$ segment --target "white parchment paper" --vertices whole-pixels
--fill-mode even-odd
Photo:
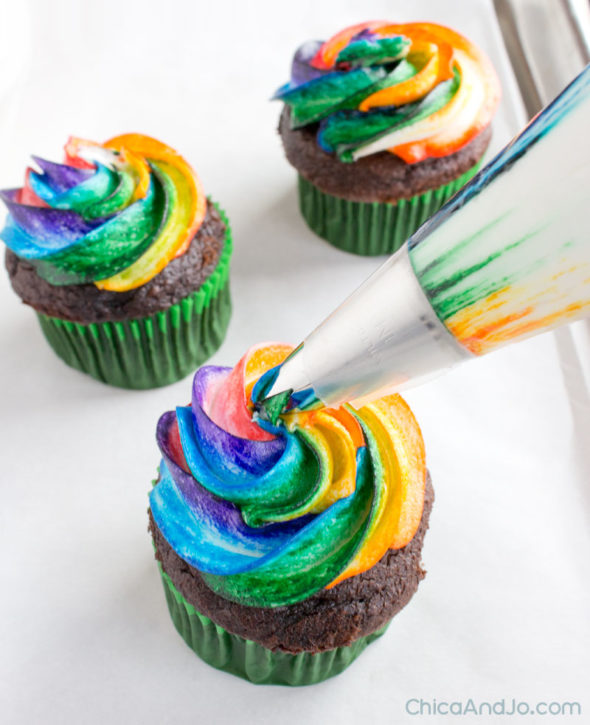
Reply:
[[[422,558],[428,574],[411,604],[395,618],[387,634],[341,676],[315,687],[297,690],[254,686],[206,666],[182,643],[169,619],[147,530],[147,493],[159,458],[153,434],[159,414],[189,399],[190,379],[150,393],[112,389],[64,366],[45,343],[33,313],[12,293],[5,275],[0,275],[0,417],[3,473],[0,479],[0,721],[10,723],[374,723],[451,722],[453,716],[416,714],[416,701],[505,702],[580,701],[583,722],[588,715],[589,618],[590,334],[584,323],[494,354],[406,395],[422,425],[437,498]],[[236,247],[232,273],[234,312],[227,339],[212,361],[232,365],[252,342],[277,339],[297,343],[382,261],[358,258],[334,249],[309,232],[296,207],[295,173],[285,161],[275,129],[280,108],[267,99],[287,77],[292,52],[305,38],[325,38],[348,24],[379,16],[399,21],[429,19],[451,25],[479,43],[493,57],[505,92],[494,127],[493,150],[498,150],[520,127],[525,118],[489,0],[340,1],[160,2],[33,0],[27,4],[1,3],[3,75],[18,80],[0,85],[0,187],[19,185],[30,152],[58,160],[67,134],[102,140],[120,132],[137,131],[154,135],[180,150],[199,172],[208,193],[225,207],[233,223]],[[456,717],[461,722],[501,722],[503,717]],[[539,721],[570,722],[572,718],[547,716]]]

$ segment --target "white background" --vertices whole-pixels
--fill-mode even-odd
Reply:
[[[588,533],[590,477],[588,379],[590,364],[588,327],[547,335],[478,361],[407,395],[422,425],[437,498],[423,554],[428,574],[411,604],[395,618],[387,634],[341,676],[312,688],[257,687],[206,666],[185,646],[170,622],[147,530],[147,493],[159,459],[153,435],[158,415],[189,398],[190,378],[158,391],[134,392],[109,388],[65,366],[45,344],[33,313],[12,293],[4,273],[0,279],[0,391],[2,463],[0,517],[0,721],[11,723],[377,723],[450,722],[454,718],[412,717],[404,712],[407,699],[467,700],[580,701],[588,719],[587,675],[590,662]],[[273,90],[287,79],[291,53],[305,38],[325,38],[348,24],[375,17],[403,20],[432,19],[456,27],[489,51],[506,91],[496,120],[493,147],[497,151],[525,120],[489,1],[417,1],[179,2],[63,1],[18,3],[0,1],[0,187],[19,186],[30,152],[56,160],[69,133],[100,141],[124,131],[152,134],[181,151],[200,174],[208,194],[223,204],[232,221],[236,246],[232,275],[234,313],[227,338],[213,361],[232,365],[252,342],[276,339],[296,343],[379,264],[379,260],[357,258],[332,248],[308,231],[297,210],[294,172],[285,160],[275,128],[280,107],[267,101]],[[461,722],[491,721],[466,717]]]

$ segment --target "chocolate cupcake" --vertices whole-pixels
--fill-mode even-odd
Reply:
[[[100,144],[73,138],[68,141],[63,165],[33,157],[41,172],[28,168],[24,187],[0,192],[9,213],[0,237],[7,245],[6,266],[13,288],[23,301],[35,309],[44,334],[56,353],[68,364],[106,383],[127,388],[152,388],[180,380],[211,355],[222,342],[230,319],[229,268],[232,246],[230,225],[222,209],[205,197],[200,181],[188,163],[174,150],[151,137],[129,133]]]
[[[150,494],[149,524],[172,621],[188,645],[210,665],[261,684],[311,685],[339,673],[351,663],[368,644],[383,634],[393,616],[410,600],[423,576],[421,552],[434,495],[426,470],[422,436],[411,411],[400,396],[386,396],[355,411],[348,408],[283,413],[275,425],[258,417],[250,398],[255,381],[265,372],[281,362],[293,348],[275,344],[252,347],[233,369],[206,365],[195,374],[191,405],[163,414],[157,426],[157,439],[163,457],[157,481]]]
[[[417,228],[476,173],[491,137],[490,123],[500,98],[499,80],[488,58],[473,43],[449,28],[430,23],[392,24],[382,20],[348,27],[325,42],[309,41],[297,50],[292,63],[291,80],[273,96],[285,103],[278,127],[287,157],[299,173],[299,197],[301,212],[311,229],[335,246],[350,252],[366,255],[394,253]]]

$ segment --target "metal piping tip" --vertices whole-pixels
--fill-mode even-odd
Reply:
[[[268,398],[287,391],[297,392],[311,388],[311,383],[303,365],[303,360],[304,356],[301,354],[304,348],[304,343],[300,343],[293,351],[283,362],[282,364],[264,374],[257,383],[253,392],[254,395],[260,383],[260,390],[264,385],[264,397]],[[259,399],[263,396],[258,395]]]
[[[252,400],[260,416],[275,425],[281,413],[294,409],[303,410],[318,406],[322,404],[311,385],[303,367],[303,355],[299,354],[303,349],[305,343],[301,343],[282,364],[266,372],[256,383],[252,391]]]
[[[285,411],[289,405],[292,391],[288,390],[266,398],[254,405],[258,413],[263,420],[267,420],[274,426],[276,424],[281,413]]]
[[[277,423],[279,416],[283,413],[296,410],[303,411],[323,406],[322,402],[316,395],[312,388],[307,389],[307,390],[296,392],[291,389],[266,397],[259,401],[254,402],[255,408],[262,419],[267,420],[273,425]]]

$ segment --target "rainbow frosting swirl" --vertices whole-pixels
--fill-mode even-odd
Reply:
[[[490,122],[500,98],[499,81],[491,63],[482,51],[460,34],[446,27],[430,23],[393,24],[386,21],[371,21],[348,27],[325,42],[309,40],[296,51],[292,65],[291,80],[277,91],[274,97],[289,105],[291,126],[295,129],[319,122],[317,141],[324,151],[336,154],[341,161],[348,162],[382,151],[389,151],[410,164],[432,157],[446,156],[461,149],[477,136]]]
[[[38,274],[53,285],[93,283],[100,289],[122,292],[141,286],[158,274],[171,260],[186,251],[204,218],[207,204],[199,179],[189,165],[176,151],[156,140],[141,134],[127,134],[110,139],[102,145],[72,137],[66,145],[65,164],[58,164],[33,156],[42,173],[28,168],[23,188],[0,191],[9,213],[0,237],[13,252],[33,264]]]
[[[356,411],[346,408],[283,413],[275,426],[256,415],[251,396],[254,385],[263,373],[281,363],[293,348],[287,345],[269,344],[252,347],[234,368],[203,366],[194,377],[191,404],[163,414],[157,426],[157,439],[162,455],[159,480],[150,494],[150,506],[155,523],[176,553],[200,572],[209,587],[224,598],[250,606],[273,607],[299,602],[324,588],[372,568],[390,548],[402,548],[413,538],[422,517],[426,471],[422,436],[411,411],[399,395],[387,396]]]

